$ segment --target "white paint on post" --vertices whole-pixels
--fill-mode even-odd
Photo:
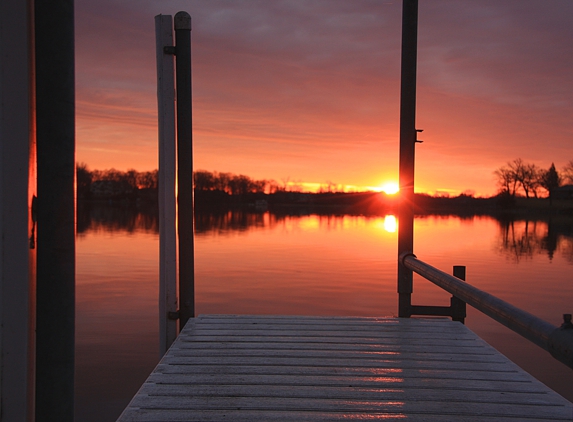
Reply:
[[[160,354],[163,355],[177,337],[177,320],[168,318],[169,314],[177,312],[177,249],[176,226],[176,154],[175,131],[175,94],[174,71],[174,54],[166,53],[164,47],[173,46],[173,27],[171,15],[159,15],[155,17],[158,102],[159,154],[159,183],[158,190],[159,198],[160,270],[159,309],[160,315]]]
[[[34,307],[35,289],[35,227],[32,223],[31,212],[32,197],[36,194],[35,149],[32,94],[33,82],[31,33],[29,1],[1,1],[0,6],[0,410],[0,421],[34,421],[35,311]]]

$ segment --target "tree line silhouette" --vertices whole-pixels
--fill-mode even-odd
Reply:
[[[267,179],[257,180],[245,175],[225,172],[198,170],[193,173],[196,204],[225,205],[262,201],[300,204],[307,202],[326,204],[349,204],[360,201],[364,201],[365,195],[386,196],[372,192],[344,192],[342,188],[329,182],[320,186],[319,191],[313,194],[302,192],[302,183],[293,183],[287,178],[280,183]],[[116,200],[145,200],[157,202],[158,171],[154,170],[141,172],[133,169],[122,171],[114,169],[98,170],[90,170],[85,163],[78,163],[76,167],[77,175],[77,199]],[[503,202],[505,197],[511,200],[505,206],[511,205],[516,197],[537,198],[545,195],[552,201],[554,191],[566,184],[573,184],[573,159],[558,172],[553,164],[547,169],[543,169],[534,164],[524,162],[520,157],[493,171],[497,179],[499,191],[495,198]],[[418,193],[416,203],[424,208],[449,208],[454,205],[459,207],[492,206],[481,198],[475,198],[470,194],[463,194],[454,198],[436,198]],[[573,195],[573,185],[570,192],[566,192],[567,197]],[[389,196],[385,201],[386,205],[392,202]],[[433,203],[445,199],[447,203]]]
[[[499,193],[513,197],[523,194],[526,198],[534,197],[538,199],[544,191],[551,200],[555,191],[564,184],[573,184],[573,159],[558,173],[553,162],[548,169],[543,169],[532,163],[526,163],[521,158],[517,158],[494,171],[499,189]]]
[[[158,170],[140,172],[133,169],[122,171],[114,169],[98,170],[90,170],[84,162],[76,164],[77,193],[79,198],[87,199],[125,197],[136,197],[144,193],[156,194],[158,186]],[[230,195],[265,194],[270,194],[288,190],[286,183],[281,187],[275,180],[256,180],[244,175],[236,175],[231,173],[217,172],[211,172],[200,170],[193,173],[195,191],[218,191]]]
[[[302,192],[302,185],[285,178],[282,185],[273,180],[256,180],[244,175],[200,170],[194,172],[194,203],[197,210],[206,210],[253,207],[259,210],[271,207],[304,207],[323,212],[335,210],[342,212],[364,212],[375,213],[391,205],[391,199],[384,200],[385,195],[377,192],[343,192],[339,186],[332,183],[324,184],[318,193]],[[77,184],[78,200],[110,201],[114,203],[134,203],[143,200],[157,204],[158,195],[158,170],[139,172],[135,170],[120,171],[115,169],[99,170],[91,170],[83,163],[78,163],[77,168]]]
[[[136,198],[145,194],[150,197],[157,192],[158,182],[158,170],[140,172],[133,169],[122,171],[114,169],[98,170],[90,170],[84,162],[76,165],[78,199]],[[196,193],[208,192],[234,196],[259,195],[263,194],[270,195],[283,192],[302,192],[301,183],[291,182],[289,178],[284,179],[281,184],[271,179],[264,179],[258,180],[242,174],[236,174],[225,172],[198,170],[193,173],[194,181],[194,189]],[[324,193],[342,192],[342,188],[330,181],[321,186],[319,192]]]
[[[133,169],[122,171],[114,169],[98,170],[90,170],[85,163],[78,163],[76,166],[76,177],[77,195],[79,199],[125,199],[146,198],[150,199],[157,198],[158,176],[157,170],[139,172]]]
[[[281,188],[276,181],[267,179],[259,180],[252,179],[248,176],[215,171],[211,172],[203,170],[194,171],[194,187],[195,191],[219,191],[224,192],[230,195],[243,195],[251,193],[261,193],[272,194],[282,190],[286,190],[286,186]]]

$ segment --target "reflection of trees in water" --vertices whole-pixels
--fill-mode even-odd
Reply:
[[[536,255],[546,254],[551,261],[557,253],[573,265],[573,218],[556,218],[547,220],[498,220],[500,232],[496,243],[499,252],[515,262],[525,259],[531,259]],[[137,206],[117,203],[113,204],[103,203],[80,203],[78,204],[77,221],[77,233],[79,237],[89,231],[122,231],[130,233],[138,231],[158,233],[158,212],[156,206],[146,205]],[[233,210],[234,211],[223,211],[195,212],[195,232],[197,236],[218,234],[223,235],[246,232],[250,230],[271,230],[279,226],[289,225],[289,221],[309,214],[298,209],[298,212],[286,212],[282,213]],[[346,222],[343,214],[325,214],[319,215],[313,214],[316,219],[315,223],[322,229],[332,230],[341,228]],[[444,215],[444,220],[451,217]]]
[[[237,210],[216,212],[218,211],[200,211],[195,213],[195,233],[197,236],[218,234],[225,235],[261,229],[271,230],[277,227],[288,227],[291,222],[298,219],[312,215],[313,219],[311,224],[315,225],[322,230],[337,230],[345,227],[345,217],[358,217],[345,214],[322,214],[310,213],[305,210],[298,209],[296,212],[262,212]]]
[[[235,231],[246,231],[253,228],[262,228],[266,226],[265,221],[267,214],[263,213],[251,213],[239,211],[210,211],[208,212],[196,212],[195,217],[195,231],[196,235],[219,233],[222,234]]]
[[[77,233],[79,237],[89,231],[125,231],[129,233],[139,231],[158,233],[158,212],[156,207],[150,206],[136,206],[118,203],[82,203],[78,204],[77,221]],[[208,211],[195,211],[195,232],[197,236],[218,234],[223,235],[240,233],[255,230],[271,230],[279,226],[283,226],[293,219],[310,215],[303,211],[278,213],[274,212],[262,212],[238,210]],[[340,228],[343,223],[343,215],[315,215],[318,225],[324,229],[331,229]]]
[[[236,210],[228,211],[199,211],[195,213],[195,231],[196,235],[215,234],[227,234],[250,231],[254,229],[274,229],[278,224],[283,224],[286,219],[293,216],[288,214],[280,214],[268,212],[260,212]]]
[[[501,230],[501,251],[513,259],[517,262],[523,258],[531,258],[532,256],[541,252],[541,240],[546,229],[546,223],[525,221],[509,221],[505,222],[500,222]]]
[[[569,235],[567,236],[565,238],[565,236],[560,239],[559,250],[563,257],[569,262],[573,264],[573,236]]]
[[[89,231],[104,231],[108,232],[123,231],[130,233],[138,231],[158,233],[158,211],[156,206],[150,205],[135,206],[131,204],[126,204],[116,203],[112,204],[104,203],[83,203],[79,202],[77,209],[77,233],[79,237]]]
[[[569,219],[554,220],[550,219],[545,221],[538,220],[534,221],[524,220],[499,220],[500,234],[498,242],[500,252],[516,262],[518,262],[522,259],[531,259],[534,255],[546,254],[551,261],[557,252],[564,257],[568,261],[573,263],[573,221]]]

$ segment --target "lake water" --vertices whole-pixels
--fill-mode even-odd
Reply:
[[[196,314],[214,313],[385,316],[397,314],[397,219],[391,215],[376,217],[341,215],[277,215],[270,213],[229,213],[197,215],[196,232]],[[79,212],[77,246],[76,393],[76,420],[105,422],[115,420],[158,362],[158,223],[154,214],[112,207],[96,207]],[[501,222],[490,217],[427,216],[415,218],[414,251],[419,259],[450,273],[453,265],[466,265],[468,282],[556,325],[562,324],[562,313],[573,313],[573,219]],[[468,306],[467,326],[516,363],[568,399],[573,401],[573,371],[556,361],[546,352]],[[413,304],[448,305],[450,295],[415,275]]]

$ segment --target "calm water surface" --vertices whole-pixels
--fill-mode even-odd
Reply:
[[[268,213],[225,213],[198,216],[196,228],[196,310],[198,314],[220,313],[381,316],[397,315],[396,272],[397,239],[396,220],[393,216],[374,217],[354,216],[278,216]],[[158,362],[158,238],[156,218],[151,215],[110,208],[93,210],[79,225],[77,247],[76,420],[83,421],[114,421]],[[562,324],[562,314],[573,312],[573,221],[568,221],[503,223],[488,217],[429,216],[415,219],[415,253],[421,259],[445,271],[451,271],[453,265],[466,265],[468,282],[556,325]],[[552,359],[548,354],[468,306],[467,326],[519,365],[568,399],[573,401],[573,371]],[[448,294],[415,275],[413,304],[449,305]]]

